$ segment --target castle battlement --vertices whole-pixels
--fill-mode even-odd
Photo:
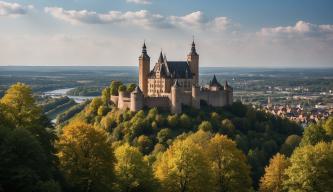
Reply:
[[[147,53],[147,50],[145,42],[142,48],[142,53],[139,58],[139,86],[131,93],[119,92],[119,96],[111,96],[111,100],[118,108],[123,109],[129,108],[132,111],[138,111],[145,107],[151,108],[153,107],[170,109],[172,113],[178,114],[182,112],[182,105],[187,105],[199,109],[202,104],[219,107],[233,104],[233,88],[226,83],[222,86],[218,81],[215,75],[208,85],[201,87],[198,86],[199,78],[199,54],[197,53],[195,44],[193,40],[191,50],[187,57],[187,61],[168,61],[161,51],[158,61],[152,70],[150,70],[150,58]]]

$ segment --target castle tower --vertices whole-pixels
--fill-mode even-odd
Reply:
[[[150,69],[150,58],[147,53],[146,45],[145,42],[142,48],[142,53],[139,58],[139,86],[141,89],[145,97],[148,93],[148,76]]]
[[[196,51],[196,48],[194,40],[193,40],[191,50],[192,51],[188,54],[187,59],[188,63],[189,61],[191,72],[193,73],[193,77],[194,81],[193,84],[199,85],[199,56]]]
[[[226,96],[226,104],[228,105],[232,105],[233,101],[233,88],[230,86],[229,85],[227,81],[225,81],[224,88],[224,89]]]
[[[140,88],[139,87],[138,85],[132,93],[131,91],[131,95],[130,99],[131,99],[130,111],[136,112],[142,109],[143,107],[144,97],[142,92]]]
[[[192,87],[192,107],[198,109],[200,108],[200,96],[199,98],[200,91],[200,87],[197,85],[193,84]]]
[[[182,110],[181,102],[180,100],[181,88],[177,80],[176,80],[174,84],[171,89],[171,112],[175,114],[180,114]]]

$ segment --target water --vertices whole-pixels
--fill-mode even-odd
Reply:
[[[54,98],[62,97],[66,96],[72,99],[77,103],[81,103],[86,101],[87,100],[92,99],[95,97],[93,96],[73,96],[67,95],[67,92],[75,88],[65,88],[63,89],[58,89],[51,91],[44,92],[45,97],[46,96],[50,96]]]

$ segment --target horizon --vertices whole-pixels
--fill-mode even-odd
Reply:
[[[193,36],[197,45],[197,49],[200,56],[200,66],[211,67],[245,67],[256,68],[260,67],[279,68],[333,68],[333,14],[330,9],[333,5],[333,1],[325,0],[319,0],[315,2],[308,0],[283,1],[261,0],[236,2],[229,0],[213,0],[206,4],[204,0],[185,0],[181,1],[171,0],[167,2],[159,0],[105,0],[97,1],[82,0],[78,1],[52,0],[48,1],[26,0],[6,0],[0,2],[0,21],[3,28],[0,32],[1,54],[0,66],[127,66],[137,66],[137,58],[141,52],[141,46],[145,40],[152,64],[157,61],[159,50],[163,50],[169,60],[184,60],[189,51]]]

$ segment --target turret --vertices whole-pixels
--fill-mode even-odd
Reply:
[[[147,96],[148,92],[148,76],[150,69],[150,58],[147,52],[145,41],[142,48],[142,53],[139,58],[139,86],[141,89],[144,95]]]
[[[196,53],[196,48],[194,40],[193,40],[190,53],[188,54],[187,59],[188,62],[190,66],[191,72],[193,73],[194,83],[197,84],[199,83],[199,56],[197,52]]]
[[[199,98],[200,91],[200,87],[197,85],[193,84],[192,87],[192,107],[198,109],[200,108],[200,96]]]
[[[227,81],[225,81],[224,88],[225,93],[226,97],[226,104],[228,105],[232,105],[233,101],[233,88],[229,85]]]
[[[138,85],[132,93],[131,91],[131,98],[130,96],[131,101],[130,110],[131,111],[135,112],[141,110],[143,107],[144,97],[143,93]]]
[[[182,110],[181,102],[180,97],[181,92],[181,88],[178,82],[178,80],[176,80],[174,84],[171,88],[171,112],[175,114],[180,114]]]
[[[125,91],[119,91],[118,94],[119,95],[118,98],[118,108],[121,109],[124,107],[124,103]]]

